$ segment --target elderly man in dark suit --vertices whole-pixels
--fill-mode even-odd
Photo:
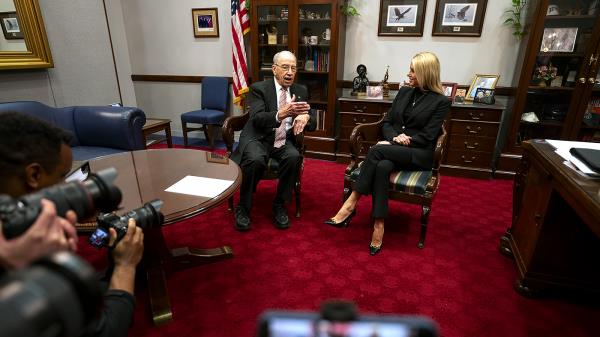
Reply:
[[[250,108],[250,118],[242,131],[238,145],[231,158],[242,167],[243,177],[239,203],[235,211],[235,230],[246,231],[250,229],[250,213],[252,206],[252,195],[268,163],[269,158],[275,158],[279,163],[279,178],[276,196],[273,202],[274,225],[281,230],[289,227],[289,219],[283,203],[291,201],[293,185],[297,178],[300,155],[295,143],[295,136],[306,129],[312,132],[316,127],[316,120],[307,101],[309,95],[305,86],[293,83],[297,69],[296,57],[290,51],[281,51],[274,56],[272,70],[275,78],[255,83],[251,85],[247,103]]]

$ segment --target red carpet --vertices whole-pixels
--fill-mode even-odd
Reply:
[[[302,215],[300,219],[292,218],[291,229],[284,231],[275,229],[271,222],[271,201],[275,192],[275,181],[263,181],[259,187],[252,216],[252,231],[241,234],[233,229],[233,217],[224,205],[186,221],[165,227],[164,234],[170,247],[185,246],[211,247],[230,244],[235,254],[233,259],[196,267],[170,275],[168,281],[174,321],[164,326],[154,327],[151,322],[146,289],[137,289],[137,312],[130,336],[164,336],[247,337],[255,335],[257,316],[266,309],[316,310],[324,299],[341,298],[354,301],[362,312],[427,315],[439,323],[442,336],[453,337],[597,336],[600,307],[561,299],[525,299],[511,288],[517,272],[514,262],[498,254],[498,241],[511,220],[512,182],[503,180],[475,180],[444,176],[430,216],[428,236],[424,250],[418,249],[420,207],[392,201],[381,253],[375,257],[368,254],[372,225],[369,215],[371,198],[362,198],[357,213],[349,228],[339,229],[322,224],[323,220],[334,214],[341,203],[344,165],[307,159],[303,176]],[[291,215],[294,208],[290,204],[288,210]],[[86,248],[82,251],[88,254],[93,251]]]

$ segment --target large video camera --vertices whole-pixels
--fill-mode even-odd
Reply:
[[[37,262],[23,270],[5,275],[0,281],[0,337],[32,337],[43,336],[50,337],[59,336],[72,337],[81,335],[84,328],[90,324],[97,315],[102,304],[103,292],[97,280],[93,269],[85,261],[70,253],[62,252],[57,253]]]
[[[323,304],[320,313],[308,312],[268,311],[260,316],[258,337],[281,337],[285,336],[312,337],[342,337],[365,336],[392,337],[438,337],[438,326],[430,319],[420,316],[367,315],[359,315],[353,303],[342,301],[330,301]]]
[[[141,208],[132,210],[123,216],[119,216],[113,213],[102,214],[97,217],[97,229],[89,236],[89,243],[96,248],[100,248],[108,246],[110,236],[109,229],[114,228],[117,234],[115,245],[121,240],[126,233],[128,228],[128,222],[129,218],[133,218],[137,226],[143,229],[155,228],[162,225],[164,221],[164,217],[160,210],[164,202],[160,199],[156,199],[144,204]]]
[[[0,195],[0,219],[4,236],[9,240],[23,233],[35,222],[41,211],[41,205],[40,201],[44,198],[54,202],[58,216],[64,217],[68,210],[73,210],[79,219],[84,219],[94,215],[98,212],[110,212],[116,209],[121,201],[121,191],[113,183],[117,174],[116,169],[111,168],[101,171],[96,174],[90,174],[89,178],[81,182],[77,181],[65,183],[49,187],[15,200],[5,195]]]

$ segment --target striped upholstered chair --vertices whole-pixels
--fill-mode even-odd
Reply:
[[[432,170],[426,171],[403,171],[393,172],[390,177],[389,194],[389,199],[418,204],[422,206],[420,239],[417,246],[423,249],[426,233],[428,220],[433,198],[438,188],[440,179],[439,170],[444,149],[446,145],[447,135],[445,122],[438,137],[436,146],[433,166]],[[377,122],[361,124],[357,125],[352,132],[350,139],[351,162],[346,169],[344,181],[344,191],[343,196],[344,200],[349,197],[360,172],[360,168],[365,155],[370,147],[382,139],[381,127],[383,122],[383,118]]]

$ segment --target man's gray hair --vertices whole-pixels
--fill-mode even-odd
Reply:
[[[296,56],[291,52],[287,50],[283,50],[275,54],[273,58],[273,62],[274,64],[278,64],[279,57],[290,56],[294,58],[294,60],[296,60]]]

